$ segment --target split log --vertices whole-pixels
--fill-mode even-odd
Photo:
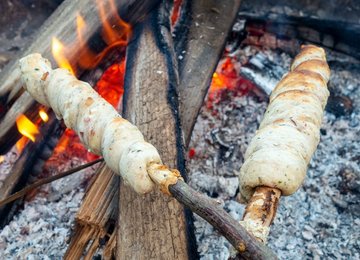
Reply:
[[[119,177],[114,173],[103,163],[98,169],[95,174],[95,179],[89,188],[87,192],[80,208],[76,216],[76,225],[73,237],[64,256],[64,259],[78,259],[85,254],[85,259],[91,259],[99,245],[100,240],[106,241],[114,229],[115,223],[112,223],[118,213],[118,201]],[[111,248],[107,250],[111,252]]]
[[[134,28],[134,38],[130,43],[127,49],[127,56],[124,103],[124,116],[139,128],[145,138],[157,148],[164,164],[177,169],[184,175],[185,164],[182,141],[177,110],[177,97],[176,88],[178,81],[177,66],[172,45],[168,13],[165,4],[158,10],[154,10],[145,21]],[[162,194],[158,190],[145,196],[140,196],[121,181],[119,199],[119,214],[117,234],[117,259],[191,259],[196,258],[195,238],[191,231],[185,218],[189,215],[177,201]]]
[[[240,5],[241,0],[220,1],[212,0],[200,0],[196,1],[186,0],[187,9],[183,12],[180,21],[179,26],[175,31],[176,35],[175,42],[176,53],[179,60],[179,67],[180,83],[178,87],[180,99],[180,112],[182,116],[181,122],[187,146],[190,140],[191,134],[198,114],[211,82],[214,71],[223,52],[227,37],[231,29],[237,15]]]
[[[19,54],[19,58],[35,52],[40,53],[45,57],[49,59],[55,64],[51,53],[51,45],[52,37],[56,36],[60,41],[66,44],[77,42],[76,17],[79,12],[87,23],[86,32],[83,36],[83,40],[90,43],[95,52],[100,52],[106,45],[102,39],[101,34],[101,22],[96,5],[96,1],[84,0],[75,1],[65,0],[47,20],[41,28],[31,44],[25,51]],[[26,111],[34,109],[34,101],[27,92],[23,92],[20,80],[20,73],[17,68],[16,59],[7,65],[2,72],[0,78],[0,97],[6,100],[6,108],[7,112],[0,123],[0,143],[3,151],[7,151],[15,144],[16,140],[11,142],[7,141],[7,138],[12,135],[12,130],[15,124],[15,120],[21,113],[25,114]],[[159,3],[159,0],[133,1],[116,1],[120,17],[131,24],[135,24],[143,19],[145,15]],[[72,49],[68,56],[70,64],[76,64],[84,49],[77,45],[77,47]],[[106,12],[104,17],[110,20],[114,15],[110,12]],[[77,75],[80,76],[83,70],[80,66],[77,70]]]

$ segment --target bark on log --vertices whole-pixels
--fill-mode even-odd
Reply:
[[[19,54],[19,58],[35,52],[41,53],[45,57],[49,59],[55,65],[51,52],[51,45],[52,37],[56,36],[60,41],[66,44],[73,43],[77,41],[76,18],[78,11],[87,23],[86,32],[83,36],[85,42],[91,42],[91,45],[95,52],[99,52],[106,46],[101,37],[101,23],[96,5],[96,1],[84,0],[73,1],[69,0],[65,0],[47,20],[39,30],[33,41],[25,51]],[[20,73],[17,67],[17,59],[15,59],[5,67],[0,76],[0,97],[7,100],[6,101],[8,111],[0,123],[0,141],[10,134],[16,119],[22,112],[23,114],[28,110],[33,109],[34,101],[27,92],[23,92],[20,80]],[[161,1],[157,0],[138,1],[132,0],[130,1],[116,1],[120,16],[131,24],[135,24],[143,19],[147,13],[155,7]],[[76,45],[68,56],[70,64],[76,64],[83,50],[80,45]],[[105,15],[109,20],[114,14],[106,11]],[[80,76],[83,70],[79,67],[76,75]],[[10,144],[7,148],[12,146]]]
[[[125,117],[131,122],[137,125],[147,140],[157,148],[162,158],[163,163],[184,172],[185,165],[177,107],[177,101],[176,86],[178,82],[176,61],[172,47],[168,13],[164,4],[159,10],[152,12],[147,20],[134,28],[135,39],[129,45],[127,51],[128,56],[125,85],[124,108]],[[166,196],[158,191],[154,192],[143,197],[138,195],[121,181],[120,187],[118,228],[117,243],[117,259],[193,259],[197,254],[194,248],[194,236],[187,231],[186,214],[183,207],[174,199]]]
[[[253,195],[246,206],[245,210],[241,224],[247,229],[249,233],[253,234],[259,242],[266,244],[268,234],[270,230],[270,227],[275,217],[281,194],[281,192],[279,189],[262,186],[260,186],[255,189],[255,191]]]
[[[239,9],[241,0],[218,1],[214,0],[199,0],[195,1],[187,0],[186,3],[189,7],[182,15],[179,26],[175,31],[176,35],[176,51],[179,62],[179,70],[180,82],[179,86],[180,106],[180,112],[182,116],[181,122],[187,146],[190,140],[191,134],[198,114],[211,82],[213,73],[215,70],[224,48],[228,34],[231,29]]]

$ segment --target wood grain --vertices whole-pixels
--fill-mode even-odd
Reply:
[[[171,105],[169,102],[177,82],[176,70],[170,71],[176,67],[174,63],[170,64],[171,53],[164,54],[162,49],[158,49],[161,39],[156,38],[162,35],[166,42],[171,42],[171,35],[166,25],[156,29],[152,26],[157,23],[157,13],[155,12],[144,23],[136,28],[134,34],[138,36],[128,47],[127,80],[125,84],[125,117],[131,122],[138,126],[147,141],[151,143],[158,149],[164,164],[173,168],[184,169],[184,163],[182,152],[182,148],[178,146],[178,135],[177,131],[178,123],[173,110],[176,105],[176,99]],[[140,196],[122,182],[120,186],[120,192],[117,246],[117,259],[187,259],[191,258],[188,251],[185,216],[183,207],[174,199],[166,196],[158,191],[152,193],[145,196]],[[167,48],[168,52],[174,51]]]
[[[189,10],[191,11],[185,13],[182,19],[184,20],[177,30],[176,45],[176,52],[179,59],[179,74],[180,82],[179,86],[180,106],[180,112],[182,116],[181,122],[187,146],[190,141],[191,134],[198,114],[211,82],[214,71],[223,52],[227,37],[231,29],[237,15],[240,5],[241,0],[229,0],[225,1],[209,0],[200,0],[194,1],[188,0]]]

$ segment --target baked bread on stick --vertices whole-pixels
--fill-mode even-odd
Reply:
[[[108,166],[116,173],[121,175],[124,179],[137,193],[144,194],[149,192],[154,188],[154,184],[147,172],[147,167],[152,163],[157,163],[161,164],[161,159],[155,147],[145,141],[143,136],[136,126],[121,117],[113,107],[107,102],[87,83],[79,80],[67,70],[61,68],[53,70],[49,61],[45,59],[39,54],[31,54],[21,59],[19,63],[24,87],[39,103],[52,108],[58,119],[63,119],[66,126],[76,131],[84,145],[95,154],[102,155]]]
[[[326,62],[325,53],[323,49],[312,45],[302,46],[301,52],[295,57],[289,73],[283,77],[271,94],[270,102],[263,119],[245,154],[245,162],[241,168],[239,177],[240,185],[240,195],[246,200],[250,199],[256,187],[264,186],[281,189],[282,195],[291,195],[300,187],[306,175],[307,167],[320,139],[320,128],[324,110],[329,94],[327,85],[330,75],[330,70]]]

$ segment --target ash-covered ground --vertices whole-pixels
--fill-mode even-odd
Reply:
[[[325,113],[321,130],[321,141],[311,162],[305,182],[299,191],[290,197],[282,197],[275,221],[271,229],[269,245],[280,259],[359,259],[360,255],[360,136],[360,64],[350,58],[333,53],[328,53],[328,60],[332,73],[329,85],[331,96]],[[237,90],[221,90],[213,102],[210,94],[206,105],[202,109],[195,127],[190,146],[192,150],[189,162],[190,176],[190,184],[197,189],[222,202],[226,210],[237,220],[241,219],[245,206],[237,202],[236,197],[238,186],[237,173],[243,162],[243,155],[261,120],[267,105],[267,100],[251,91],[246,95],[238,95],[238,89],[245,89],[240,85]],[[214,230],[211,225],[197,217],[195,222],[197,239],[202,259],[226,259],[229,255],[229,243]],[[232,60],[249,64],[248,60],[261,55],[263,62],[268,64],[277,72],[282,69],[285,73],[289,67],[291,59],[286,53],[259,49],[255,47],[247,47],[232,55]],[[252,73],[263,89],[274,87],[273,81],[257,72],[255,66],[249,66]],[[239,74],[242,69],[237,63],[235,67]],[[223,66],[219,66],[218,73],[222,73]]]
[[[38,188],[26,196],[23,208],[21,208],[10,223],[0,230],[0,259],[61,259],[66,250],[68,241],[70,240],[71,230],[74,223],[75,215],[79,208],[86,188],[97,166],[95,164],[93,167],[85,169],[67,177],[53,182]],[[87,162],[85,156],[76,156],[81,150],[84,155],[83,147],[77,149],[72,147],[72,153],[55,152],[54,154],[46,163],[41,174],[32,177],[33,181],[42,178],[57,174]],[[0,179],[3,179],[10,170],[11,161],[5,160],[3,164],[0,164]],[[17,152],[13,149],[8,155],[11,159],[16,156]]]

